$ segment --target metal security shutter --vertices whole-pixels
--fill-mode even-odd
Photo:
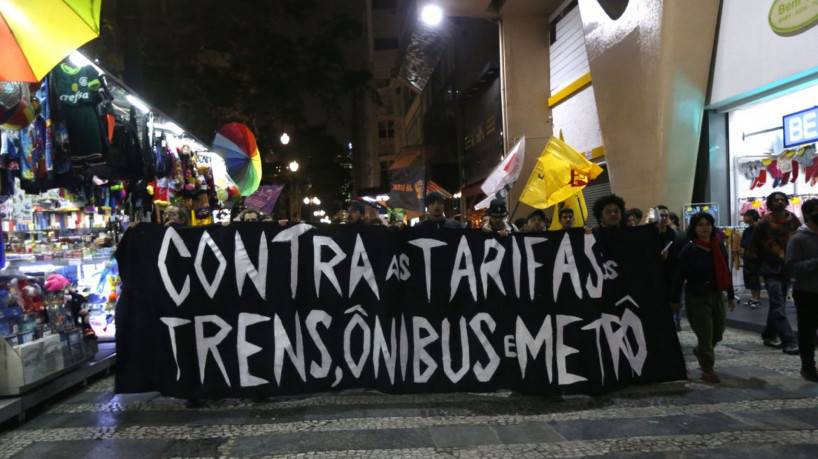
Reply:
[[[606,195],[611,194],[611,190],[607,168],[608,167],[603,166],[604,171],[583,190],[583,194],[589,214],[586,221],[586,226],[595,226],[597,222],[593,215],[593,206],[597,199]]]
[[[550,85],[551,95],[553,95],[590,71],[588,61],[580,12],[576,1],[571,1],[560,11],[553,16],[550,23],[550,50],[549,54],[550,66]]]

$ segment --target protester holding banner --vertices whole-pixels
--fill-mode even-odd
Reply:
[[[669,303],[672,301],[671,294],[673,278],[675,272],[677,259],[680,252],[683,246],[678,243],[678,232],[671,224],[669,207],[662,205],[658,205],[654,208],[657,220],[653,224],[656,228],[659,234],[660,249],[660,255],[662,259],[662,268],[663,281],[666,288],[664,297],[662,298],[664,303]],[[681,332],[681,310],[674,312],[673,318],[676,330]],[[632,209],[628,212],[632,212],[639,209]]]
[[[693,351],[703,372],[700,379],[712,383],[719,383],[720,379],[714,371],[715,356],[713,347],[722,340],[725,328],[726,316],[723,292],[727,291],[728,304],[731,311],[735,308],[735,298],[729,269],[727,265],[727,255],[726,250],[716,236],[713,216],[705,212],[700,212],[692,216],[687,231],[691,241],[680,252],[673,285],[673,312],[678,311],[683,285],[686,299],[687,316],[698,342]]]
[[[573,209],[569,208],[564,208],[559,211],[559,222],[562,226],[562,229],[569,229],[573,227],[574,221],[575,216],[574,215]]]
[[[366,213],[365,207],[363,203],[354,199],[352,202],[351,200],[347,209],[346,223],[350,225],[364,225],[365,223],[364,217]]]
[[[421,228],[434,229],[446,228],[453,229],[461,229],[460,223],[447,219],[444,210],[444,196],[438,192],[431,192],[426,197],[425,203],[428,210],[428,217],[426,220],[419,222],[416,226]]]
[[[615,194],[603,196],[596,200],[593,207],[593,213],[598,222],[599,226],[603,228],[611,228],[620,227],[622,222],[622,217],[625,212],[625,200]]]
[[[507,236],[517,231],[517,229],[510,223],[506,219],[508,214],[506,204],[504,199],[496,198],[491,201],[488,211],[489,219],[481,228],[484,232],[496,234],[503,236]]]
[[[181,208],[177,206],[171,205],[166,208],[163,214],[163,220],[164,226],[171,226],[175,227],[184,226],[188,226],[190,222],[189,218],[189,213]]]
[[[545,231],[549,223],[543,211],[539,209],[537,209],[528,216],[526,220],[526,227],[525,231],[529,232],[540,231]]]
[[[262,216],[260,212],[253,208],[247,208],[240,212],[237,217],[235,221],[244,222],[256,222],[260,221]]]

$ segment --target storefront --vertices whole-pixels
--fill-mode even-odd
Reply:
[[[3,143],[0,158],[0,339],[0,422],[78,382],[114,364],[115,312],[121,286],[114,251],[125,230],[132,221],[161,221],[163,211],[172,202],[188,207],[192,222],[208,223],[218,221],[224,200],[237,200],[235,186],[228,178],[224,160],[166,116],[149,107],[118,80],[76,52],[36,84],[4,82],[0,128]]]
[[[818,196],[818,177],[815,173],[816,166],[815,143],[818,138],[818,121],[812,108],[818,105],[818,56],[814,52],[818,37],[818,30],[812,22],[818,13],[818,6],[806,4],[791,9],[779,1],[766,0],[724,1],[722,10],[707,117],[710,131],[706,133],[710,162],[709,199],[722,204],[721,225],[739,225],[743,211],[755,207],[762,215],[766,212],[765,197],[776,190],[790,196],[790,210],[800,217],[800,203],[809,198]]]
[[[818,133],[814,112],[801,112],[818,104],[818,83],[771,99],[728,112],[731,201],[730,225],[741,221],[741,216],[747,209],[756,208],[762,216],[766,213],[765,197],[776,190],[790,196],[791,210],[800,218],[800,205],[803,200],[818,196],[818,175],[814,172],[818,159],[815,153],[815,143]]]

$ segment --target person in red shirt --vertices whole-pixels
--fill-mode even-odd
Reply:
[[[801,225],[800,220],[793,214],[786,210],[789,200],[786,194],[777,190],[767,197],[766,202],[769,213],[759,221],[753,233],[751,243],[758,260],[758,272],[763,278],[769,301],[769,306],[766,325],[762,335],[764,345],[771,347],[783,347],[783,352],[792,355],[798,355],[799,351],[795,335],[786,316],[786,299],[789,286],[789,275],[785,266],[786,247],[789,240]]]

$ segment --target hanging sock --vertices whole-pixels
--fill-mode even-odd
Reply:
[[[774,180],[773,184],[773,188],[779,187],[783,173],[778,169],[776,160],[770,160],[769,165],[766,167],[770,175]]]
[[[764,186],[766,181],[767,172],[765,169],[761,169],[758,176],[754,179],[750,189],[755,189],[756,187],[760,187],[759,188]]]
[[[790,180],[790,172],[785,172],[782,177],[780,181],[780,186],[784,186],[788,184]]]
[[[792,164],[792,175],[791,182],[789,182],[793,184],[795,183],[799,173],[799,164],[797,161],[793,161]]]

